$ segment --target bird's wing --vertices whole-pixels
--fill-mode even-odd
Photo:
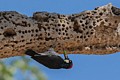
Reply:
[[[38,53],[38,57],[40,55],[52,55],[61,56],[56,52],[55,52],[53,48],[48,49],[50,50],[43,52],[45,53]]]

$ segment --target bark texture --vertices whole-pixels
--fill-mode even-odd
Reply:
[[[64,15],[56,13],[40,12],[34,12],[32,18],[14,11],[8,11],[0,12],[0,58],[3,58],[15,56],[20,56],[24,55],[24,54],[27,49],[31,49],[37,52],[42,53],[43,53],[52,47],[57,52],[61,54],[65,50],[70,54],[97,54],[101,55],[106,54],[111,54],[120,51],[120,9],[115,7],[111,4],[107,4],[107,5],[95,8],[94,10],[85,11],[77,14],[68,15]]]

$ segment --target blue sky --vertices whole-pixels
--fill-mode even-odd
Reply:
[[[120,72],[120,53],[116,53],[116,54],[100,56],[98,55],[69,55],[71,59],[72,59],[74,63],[74,67],[70,70],[52,70],[45,67],[41,65],[34,61],[31,62],[38,66],[39,66],[42,71],[47,75],[48,79],[49,80],[120,80],[120,76],[119,78]],[[111,3],[116,6],[119,7],[120,7],[120,1],[118,0],[54,0],[56,1],[48,0],[0,0],[0,11],[9,11],[7,10],[17,11],[26,15],[31,16],[33,12],[38,11],[57,12],[55,13],[67,14],[78,13],[85,10],[91,10],[98,6],[101,6],[106,4]]]

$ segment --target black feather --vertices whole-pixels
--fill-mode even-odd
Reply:
[[[30,50],[27,50],[25,54],[29,55],[30,57],[31,55],[31,58],[43,65],[51,69],[61,69],[62,68],[69,69],[72,64],[72,60],[71,63],[65,63],[65,62],[62,57],[61,57],[57,55],[43,55],[39,54],[34,51],[29,49]],[[68,57],[69,56],[65,57],[68,58]]]
[[[64,63],[64,61],[60,56],[52,55],[51,56],[45,55],[41,55],[39,56],[34,56],[30,58],[32,58],[43,65],[49,68],[54,69],[59,69],[63,67],[60,65]]]
[[[31,56],[31,57],[37,54],[36,52],[30,49],[29,49],[24,53],[27,55]]]

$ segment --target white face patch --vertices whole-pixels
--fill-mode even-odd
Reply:
[[[120,34],[120,24],[119,22],[117,29],[117,32],[119,36]]]
[[[69,63],[69,60],[63,60],[67,63]]]

